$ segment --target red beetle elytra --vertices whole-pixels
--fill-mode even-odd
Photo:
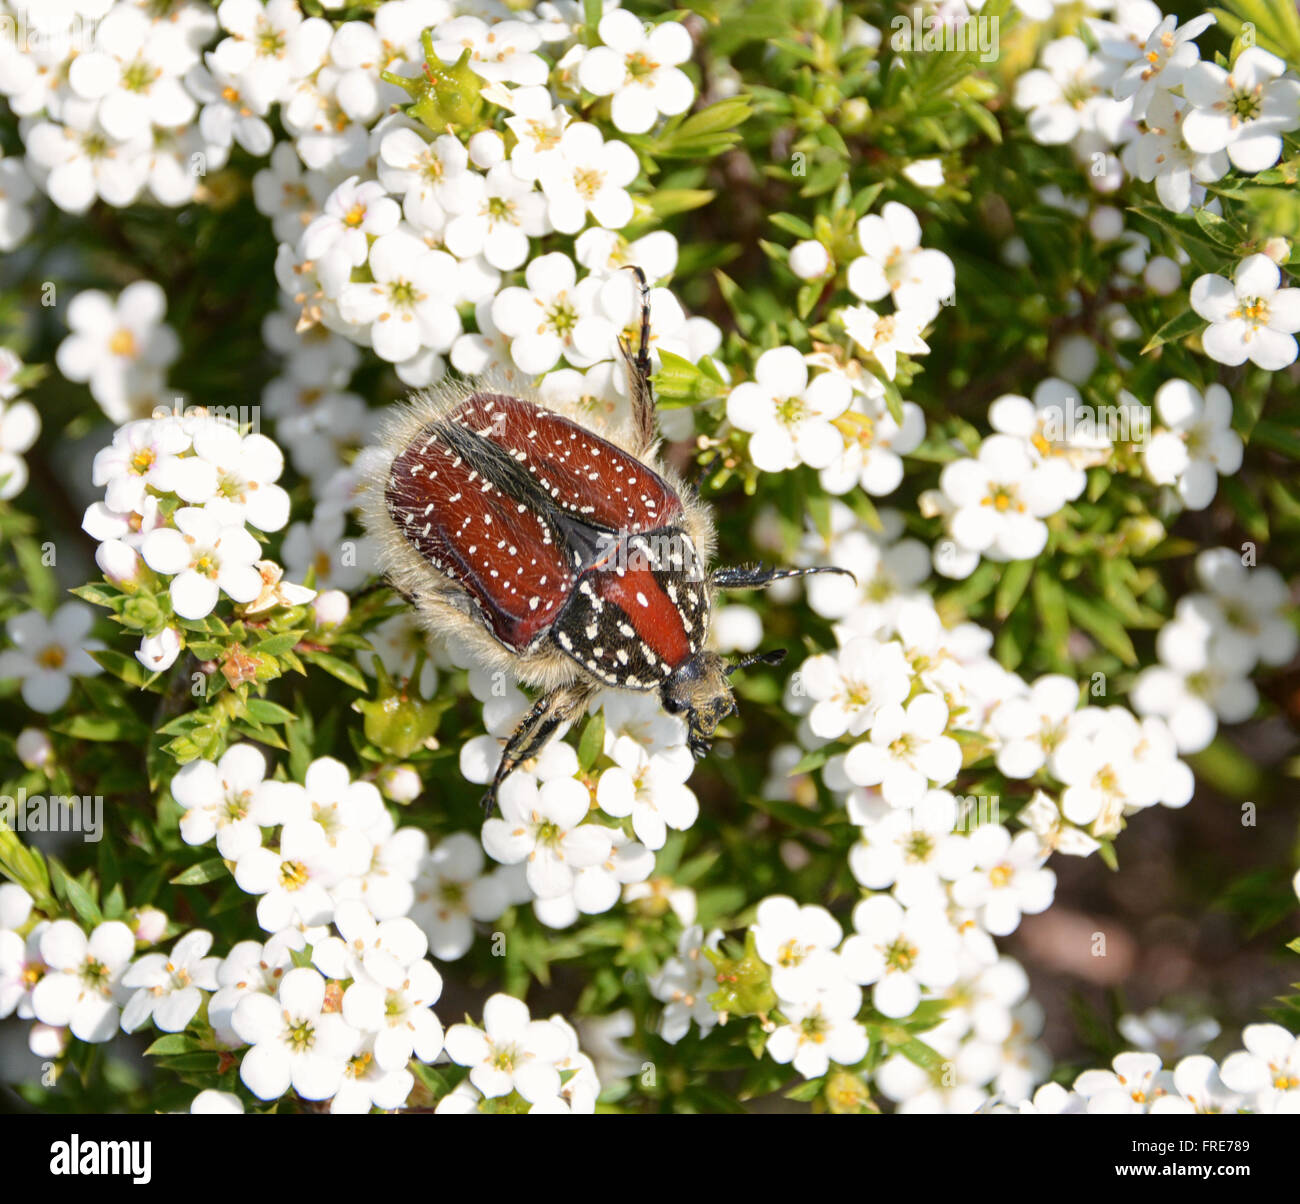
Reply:
[[[450,386],[416,395],[385,433],[364,504],[364,522],[379,544],[380,563],[394,588],[413,604],[427,629],[474,651],[490,667],[506,670],[542,694],[506,744],[498,770],[483,802],[490,811],[501,779],[542,748],[558,727],[576,718],[601,686],[658,693],[667,712],[684,715],[693,754],[705,756],[717,725],[736,709],[727,676],[749,663],[780,661],[783,649],[731,662],[706,647],[713,595],[719,589],[761,588],[783,578],[836,569],[772,569],[761,566],[706,570],[714,552],[715,528],[708,508],[659,461],[649,353],[649,292],[641,269],[634,269],[641,288],[639,351],[619,340],[627,368],[633,415],[627,429],[608,429],[605,423],[482,384]]]

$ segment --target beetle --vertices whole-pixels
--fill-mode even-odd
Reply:
[[[711,510],[656,454],[659,440],[651,379],[649,289],[641,269],[633,267],[640,291],[639,348],[619,336],[631,404],[631,421],[619,426],[543,403],[512,386],[485,381],[450,383],[415,395],[388,423],[369,462],[369,478],[362,494],[362,516],[390,585],[414,606],[425,628],[470,650],[491,669],[504,670],[541,694],[509,739],[483,802],[491,813],[500,783],[513,769],[537,754],[561,726],[575,719],[602,686],[658,694],[664,709],[685,719],[690,750],[698,758],[708,754],[718,723],[737,710],[728,677],[751,663],[778,663],[784,649],[730,661],[706,646],[714,595],[718,590],[751,589],[833,568],[722,567],[707,571],[717,543]]]

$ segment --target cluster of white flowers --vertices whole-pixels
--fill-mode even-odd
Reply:
[[[84,213],[98,199],[115,206],[130,205],[146,193],[162,205],[177,206],[193,200],[205,174],[223,167],[230,147],[211,137],[206,122],[196,122],[198,107],[190,75],[201,70],[202,49],[217,30],[217,19],[210,6],[187,0],[164,7],[128,1],[51,4],[31,0],[9,0],[0,45],[0,91],[20,119],[28,172],[56,205],[70,213]],[[238,0],[226,0],[222,10],[239,8]]]
[[[1078,399],[1078,389],[1063,379],[1047,378],[1035,389],[1033,400],[1009,393],[993,401],[988,416],[994,433],[983,440],[976,455],[958,457],[944,467],[937,490],[926,491],[919,500],[922,514],[943,517],[947,536],[934,546],[934,567],[941,575],[960,579],[970,575],[982,557],[996,561],[1032,559],[1043,551],[1049,538],[1046,520],[1084,492],[1087,468],[1106,463],[1112,452],[1110,433]]]
[[[283,456],[274,441],[258,433],[242,434],[237,426],[201,411],[130,421],[115,432],[113,443],[96,454],[92,482],[105,488],[105,500],[88,506],[82,527],[99,542],[95,558],[108,581],[127,589],[140,585],[151,572],[166,583],[172,611],[179,620],[200,620],[213,611],[223,594],[251,614],[279,605],[291,606],[311,601],[314,591],[282,581],[282,567],[262,556],[261,546],[251,529],[269,533],[283,528],[289,516],[289,495],[276,483],[283,469]],[[151,671],[169,668],[183,647],[181,629],[171,622],[145,636],[136,657]]]
[[[35,1020],[30,1043],[44,1057],[61,1051],[68,1035],[97,1044],[150,1023],[163,1033],[183,1033],[204,1012],[216,1043],[240,1054],[240,1080],[255,1098],[272,1102],[291,1090],[304,1100],[329,1100],[332,1113],[403,1107],[417,1083],[408,1065],[448,1059],[471,1068],[469,1079],[441,1103],[439,1111],[467,1111],[514,1093],[538,1112],[592,1112],[601,1088],[594,1064],[580,1050],[576,1032],[560,1017],[530,1022],[524,1003],[500,994],[486,1003],[483,1030],[462,1023],[445,1032],[433,1008],[442,992],[442,977],[427,953],[447,960],[463,955],[473,936],[467,913],[494,919],[512,899],[481,876],[482,855],[472,837],[454,835],[430,852],[422,831],[396,828],[372,782],[352,781],[341,763],[324,757],[309,764],[302,784],[266,778],[266,759],[253,745],[235,744],[215,763],[196,759],[174,775],[170,792],[182,809],[181,833],[188,844],[213,842],[242,889],[259,897],[257,916],[269,939],[240,941],[225,957],[211,956],[212,935],[200,928],[183,933],[168,952],[137,954],[137,944],[155,944],[166,927],[165,917],[105,921],[88,934],[73,920],[33,920],[31,896],[15,885],[0,886],[0,1015]],[[194,1110],[244,1111],[242,1101],[229,1093],[212,1094]]]
[[[499,794],[500,816],[485,821],[481,835],[483,850],[512,874],[511,901],[531,901],[536,915],[549,927],[566,927],[582,916],[607,912],[627,891],[646,883],[655,867],[655,852],[664,847],[669,831],[691,828],[698,815],[698,802],[686,782],[694,766],[681,719],[665,714],[654,697],[607,691],[591,701],[590,712],[603,714],[604,734],[601,755],[609,761],[600,771],[583,771],[572,745],[553,739],[529,766],[516,770],[503,781]],[[482,702],[486,735],[469,740],[461,749],[461,771],[470,781],[485,783],[494,775],[501,751],[500,737],[510,733],[531,705],[521,691],[476,668],[469,672],[470,689]]]
[[[1206,1054],[1195,1053],[1182,1057],[1168,1070],[1159,1055],[1151,1052],[1123,1052],[1113,1059],[1111,1069],[1092,1069],[1079,1074],[1070,1090],[1058,1084],[1043,1085],[1029,1098],[995,1104],[991,1111],[1026,1114],[1064,1114],[1179,1115],[1240,1113],[1300,1115],[1300,1039],[1277,1023],[1249,1024],[1242,1032],[1242,1048],[1230,1054],[1220,1063]]]
[[[1150,0],[1118,0],[1110,19],[1085,17],[1096,51],[1074,34],[1046,44],[1038,66],[1018,78],[1014,102],[1026,112],[1031,137],[1046,145],[1070,144],[1094,188],[1106,192],[1120,188],[1126,173],[1154,185],[1161,204],[1176,214],[1202,209],[1217,215],[1220,207],[1205,188],[1233,170],[1253,175],[1274,167],[1283,153],[1283,136],[1300,127],[1300,81],[1287,73],[1285,61],[1257,45],[1245,44],[1228,68],[1202,60],[1195,39],[1216,21],[1207,13],[1181,26]],[[1207,356],[1233,366],[1249,360],[1272,371],[1296,361],[1300,302],[1283,287],[1278,266],[1264,254],[1254,254],[1242,260],[1232,280],[1210,273],[1197,278],[1191,292],[1192,309],[1211,324],[1201,340]]]
[[[1214,739],[1219,721],[1235,723],[1248,719],[1258,707],[1258,694],[1250,676],[1258,665],[1280,666],[1294,658],[1300,639],[1286,614],[1290,594],[1280,574],[1270,567],[1255,565],[1253,544],[1240,551],[1222,547],[1201,552],[1195,560],[1195,574],[1204,592],[1192,592],[1179,599],[1173,618],[1161,628],[1156,641],[1158,663],[1140,671],[1132,688],[1133,705],[1141,714],[1163,718],[1182,753],[1200,752]]]
[[[878,497],[894,492],[903,477],[900,456],[914,451],[924,439],[925,421],[918,405],[902,402],[901,421],[886,405],[886,382],[896,378],[899,355],[924,355],[929,349],[919,335],[936,319],[942,306],[953,302],[955,282],[954,265],[944,252],[922,247],[920,222],[910,208],[892,201],[858,221],[857,234],[861,254],[846,266],[847,287],[865,303],[840,310],[837,318],[868,360],[867,365],[832,348],[820,348],[805,357],[788,345],[764,352],[755,364],[754,379],[736,385],[728,395],[726,413],[734,428],[750,434],[748,457],[762,471],[779,472],[804,464],[819,469],[822,487],[840,495],[859,487]],[[806,241],[791,249],[791,267],[800,278],[819,279],[831,273],[831,257],[822,242]],[[891,302],[892,312],[880,313],[867,303]],[[826,369],[810,382],[808,365]]]

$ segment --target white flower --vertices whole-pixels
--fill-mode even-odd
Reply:
[[[1112,451],[1111,437],[1105,426],[1098,424],[1090,407],[1080,406],[1078,386],[1056,377],[1048,377],[1035,386],[1032,402],[1019,394],[1003,394],[989,405],[989,421],[994,431],[1019,438],[1032,463],[1046,469],[1042,478],[1054,481],[1064,500],[1074,500],[1082,494],[1087,483],[1086,468],[1106,463]],[[1134,411],[1142,412],[1141,403],[1130,398]],[[1122,438],[1129,432],[1120,431]]]
[[[520,180],[510,164],[501,163],[492,168],[485,177],[471,177],[480,183],[464,212],[452,218],[445,228],[444,239],[447,249],[460,259],[469,259],[480,254],[495,268],[506,271],[519,267],[527,260],[530,247],[529,239],[546,234],[549,229],[546,200],[530,183]]]
[[[221,521],[207,510],[195,507],[182,507],[172,515],[177,527],[159,528],[149,533],[141,547],[141,554],[148,565],[157,572],[173,576],[169,591],[174,611],[184,619],[199,619],[212,612],[222,591],[236,602],[252,602],[261,591],[262,578],[254,563],[262,556],[259,543],[243,526]]]
[[[432,1062],[443,1049],[443,1026],[431,1008],[442,992],[442,976],[428,960],[419,959],[401,973],[381,982],[360,969],[342,997],[343,1016],[355,1029],[374,1034],[374,1059],[382,1069],[390,1072],[404,1069],[413,1056],[424,1062]]]
[[[77,294],[68,306],[67,321],[71,333],[59,344],[55,360],[62,375],[75,382],[88,384],[92,395],[110,417],[119,421],[129,416],[133,400],[158,392],[165,369],[176,359],[180,346],[174,331],[163,323],[167,303],[162,288],[150,281],[138,281],[127,286],[115,300],[99,290],[87,290]]]
[[[190,124],[197,110],[194,100],[184,89],[169,60],[170,45],[151,37],[150,19],[142,9],[116,4],[95,28],[94,48],[73,58],[68,71],[68,85],[80,98],[98,102],[97,117],[105,132],[120,142],[151,134],[153,126],[175,127]]]
[[[596,313],[596,300],[603,281],[592,275],[577,284],[574,263],[563,253],[555,252],[532,259],[525,270],[526,287],[509,287],[502,290],[492,304],[491,317],[498,329],[511,340],[510,354],[517,368],[531,376],[550,370],[562,353],[575,367],[586,367],[606,357],[617,331],[612,322]]]
[[[1300,289],[1282,288],[1280,267],[1263,254],[1253,254],[1240,262],[1231,281],[1211,273],[1196,278],[1189,297],[1194,311],[1211,324],[1202,336],[1202,345],[1210,358],[1229,365],[1240,365],[1248,359],[1266,370],[1278,370],[1294,362],[1297,356],[1296,331],[1300,331]]]
[[[99,924],[88,937],[77,924],[67,920],[56,920],[43,930],[40,940],[40,955],[48,970],[32,990],[31,1007],[36,1020],[57,1027],[68,1026],[75,1037],[85,1042],[102,1043],[112,1038],[118,1026],[121,977],[134,953],[135,939],[129,927],[117,920]]]
[[[846,442],[836,460],[819,472],[819,482],[827,492],[843,496],[860,487],[873,496],[882,497],[896,490],[903,478],[902,456],[915,451],[925,438],[925,419],[921,407],[910,401],[902,402],[903,419],[900,426],[886,406],[883,388],[873,376],[856,381],[853,402],[835,424]]]
[[[484,872],[483,848],[469,833],[457,832],[445,837],[426,856],[415,884],[415,901],[409,914],[427,935],[431,954],[439,960],[448,961],[461,957],[472,945],[474,933],[473,920],[485,921],[497,918],[506,908],[507,900],[498,881]]]
[[[1207,12],[1179,27],[1176,15],[1165,16],[1149,33],[1140,51],[1114,85],[1114,94],[1119,99],[1132,99],[1134,118],[1146,117],[1150,105],[1184,82],[1187,72],[1199,62],[1199,50],[1193,39],[1215,22],[1215,17]]]
[[[240,1062],[240,1078],[253,1094],[264,1100],[278,1099],[292,1087],[305,1100],[329,1099],[341,1086],[348,1060],[359,1045],[360,1036],[338,1012],[325,1012],[326,981],[315,969],[305,967],[292,969],[281,979],[276,997],[256,992],[246,994],[236,1006],[230,1023],[240,1038],[252,1046]]]
[[[44,713],[56,711],[65,704],[70,694],[72,677],[97,676],[102,667],[88,654],[103,647],[100,641],[86,638],[94,620],[94,612],[85,604],[73,601],[62,604],[49,619],[35,611],[26,611],[6,621],[6,635],[15,648],[0,653],[0,678],[22,678],[22,699],[31,709]]]
[[[821,987],[842,977],[837,966],[834,951],[842,939],[842,928],[832,915],[822,907],[811,905],[801,906],[788,896],[770,896],[759,904],[751,930],[758,956],[771,967],[772,987],[783,1001],[809,1001]]]
[[[182,838],[190,845],[205,844],[215,836],[218,850],[223,858],[234,860],[247,850],[261,845],[261,827],[270,827],[279,822],[267,793],[261,789],[267,768],[263,754],[252,744],[238,743],[229,747],[217,763],[202,759],[191,760],[172,777],[170,788],[173,798],[185,811],[179,825]]]
[[[264,107],[285,97],[291,83],[311,74],[322,65],[333,31],[330,23],[320,18],[305,18],[295,0],[223,0],[218,9],[218,18],[223,29],[232,35],[224,40],[206,57],[228,74],[239,77],[247,94]]]
[[[947,524],[953,539],[964,548],[997,560],[1033,559],[1045,548],[1048,531],[1042,519],[1058,511],[1064,503],[1065,478],[1053,466],[1033,464],[1022,441],[1009,435],[991,435],[983,441],[977,458],[963,457],[946,465],[940,477],[940,488],[953,507]]]
[[[25,400],[13,402],[0,401],[0,501],[7,501],[22,492],[28,482],[28,470],[22,455],[35,443],[40,431],[40,419],[35,407]]]
[[[869,214],[860,219],[857,228],[858,240],[865,254],[849,263],[846,279],[850,290],[864,301],[875,302],[892,295],[896,308],[936,315],[942,303],[953,294],[955,278],[952,262],[944,252],[920,247],[921,229],[914,213],[901,203],[887,202],[879,215]]]
[[[526,1100],[533,1103],[556,1096],[561,1088],[560,1074],[555,1063],[564,1056],[567,1042],[562,1031],[551,1022],[531,1019],[526,1005],[521,1000],[499,993],[489,998],[484,1006],[482,1029],[466,1024],[455,1024],[447,1031],[445,1045],[447,1055],[457,1064],[470,1067],[469,1081],[488,1098],[498,1098],[516,1091]]]
[[[847,333],[865,352],[873,357],[889,380],[893,380],[897,371],[897,358],[899,354],[928,354],[929,346],[921,337],[921,329],[928,324],[932,316],[926,312],[902,309],[890,314],[879,314],[866,304],[840,310],[840,318]]]
[[[140,645],[135,654],[137,660],[147,669],[155,673],[164,671],[172,666],[179,655],[183,645],[180,631],[173,627],[166,627],[158,635],[142,637]],[[110,545],[104,543],[99,550],[102,551]]]
[[[648,981],[652,996],[666,1004],[658,1028],[659,1034],[670,1044],[676,1044],[687,1033],[693,1020],[703,1037],[716,1025],[718,1018],[707,998],[716,987],[716,970],[703,952],[705,948],[715,951],[723,935],[720,929],[711,930],[706,938],[700,925],[691,925],[684,930],[678,940],[677,955],[667,960],[659,972]]]
[[[1041,52],[1042,67],[1027,71],[1017,79],[1014,100],[1016,107],[1028,111],[1028,127],[1032,138],[1041,144],[1054,145],[1070,142],[1082,132],[1092,132],[1098,127],[1098,108],[1105,103],[1103,92],[1107,70],[1101,60],[1093,56],[1080,38],[1070,36],[1051,41]]]
[[[649,755],[639,746],[632,750],[630,741],[615,752],[616,764],[601,773],[596,792],[597,805],[607,814],[619,819],[631,815],[633,829],[637,837],[649,850],[661,849],[667,838],[667,829],[684,830],[692,826],[698,815],[698,803],[694,794],[684,783],[694,768],[692,755],[685,746],[679,745],[670,750]]]
[[[445,252],[432,250],[412,234],[399,229],[375,239],[368,254],[373,283],[346,283],[339,297],[339,309],[345,320],[367,328],[369,339],[379,357],[394,364],[410,360],[425,348],[438,352],[448,351],[461,330],[460,318],[449,298],[457,296],[457,261]]]
[[[914,810],[884,807],[882,812],[859,821],[850,795],[850,815],[861,824],[861,840],[849,851],[849,866],[856,880],[874,891],[892,887],[894,896],[907,907],[944,902],[942,881],[952,881],[973,868],[971,848],[964,836],[954,832],[959,816],[958,804],[950,791],[930,790]]]
[[[1251,46],[1241,52],[1229,72],[1212,62],[1198,62],[1187,71],[1182,80],[1184,95],[1194,108],[1183,119],[1183,135],[1192,150],[1203,153],[1225,150],[1235,167],[1251,174],[1272,167],[1282,152],[1282,134],[1300,127],[1300,81],[1282,76],[1287,67],[1283,60],[1259,47]]]
[[[1139,1049],[1159,1054],[1165,1062],[1174,1062],[1198,1051],[1220,1034],[1218,1022],[1208,1018],[1192,1022],[1174,1013],[1157,1009],[1150,1009],[1141,1015],[1126,1014],[1120,1017],[1115,1024],[1119,1032],[1129,1044]]]
[[[1227,548],[1203,550],[1196,558],[1196,573],[1203,586],[1209,591],[1222,619],[1212,618],[1214,640],[1222,647],[1230,647],[1232,659],[1245,673],[1258,661],[1270,666],[1285,665],[1295,654],[1300,638],[1288,617],[1289,593],[1286,583],[1275,569],[1263,566],[1245,567],[1240,552]]]
[[[952,897],[960,906],[977,909],[980,924],[994,936],[1007,936],[1018,927],[1023,914],[1038,914],[1050,906],[1055,892],[1056,877],[1054,872],[1043,867],[1045,855],[1036,835],[1028,830],[1013,837],[1001,824],[986,824],[978,828],[969,838],[978,868],[957,880],[952,886]]]
[[[1221,149],[1208,152],[1195,150],[1186,143],[1183,131],[1183,121],[1190,109],[1165,93],[1158,93],[1152,100],[1146,115],[1146,130],[1133,145],[1134,173],[1144,181],[1155,180],[1157,195],[1165,208],[1178,213],[1187,211],[1192,205],[1193,184],[1213,183],[1227,173],[1230,164],[1227,154]]]
[[[439,23],[434,30],[434,49],[440,59],[447,65],[455,64],[466,50],[470,51],[469,65],[474,72],[489,81],[514,83],[527,86],[543,85],[547,79],[547,64],[535,51],[541,40],[534,27],[518,20],[494,21],[491,25],[475,16],[459,16]]]
[[[1232,398],[1222,385],[1210,384],[1203,395],[1187,381],[1171,380],[1161,385],[1154,398],[1155,408],[1168,429],[1156,432],[1143,451],[1144,463],[1153,480],[1160,484],[1174,484],[1188,509],[1202,510],[1214,499],[1219,475],[1232,476],[1241,466],[1243,451],[1242,439],[1231,429]]]
[[[1227,1056],[1220,1069],[1221,1081],[1231,1090],[1251,1099],[1254,1111],[1265,1113],[1294,1113],[1300,1110],[1300,1039],[1277,1023],[1247,1025],[1242,1032],[1242,1043],[1246,1048]]]
[[[122,976],[121,986],[136,990],[122,1011],[121,1026],[124,1032],[134,1032],[149,1018],[161,1032],[182,1032],[201,1006],[204,991],[212,992],[218,988],[217,973],[220,958],[206,956],[212,944],[212,933],[196,928],[177,941],[170,954],[148,954],[135,961]]]
[[[473,199],[476,175],[469,167],[468,154],[459,139],[450,134],[443,134],[428,142],[413,130],[402,127],[385,133],[380,143],[378,170],[380,181],[389,192],[403,196],[402,209],[407,221],[419,231],[437,235],[443,231],[449,214],[462,212]]]
[[[627,188],[639,174],[640,164],[634,151],[626,144],[617,140],[605,141],[598,127],[588,122],[568,124],[561,135],[558,159],[552,159],[539,167],[538,180],[548,200],[548,215],[555,229],[561,233],[574,234],[581,230],[589,212],[599,225],[614,230],[623,228],[632,220],[634,207]]]
[[[241,436],[237,428],[225,422],[209,419],[198,424],[193,433],[193,455],[173,467],[175,491],[188,503],[199,504],[216,497],[229,504],[222,512],[242,517],[244,521],[264,532],[280,531],[288,520],[290,502],[286,491],[276,483],[283,470],[283,454],[271,438],[255,433]]]
[[[911,674],[900,645],[895,640],[884,643],[869,637],[851,639],[836,655],[820,655],[809,658],[800,669],[800,679],[806,693],[815,703],[808,720],[811,731],[821,739],[834,740],[846,734],[856,738],[866,732],[882,707],[904,703],[911,689]]]
[[[1031,778],[1046,762],[1048,756],[1065,736],[1067,719],[1079,708],[1079,685],[1072,677],[1054,674],[1037,678],[1027,695],[1009,698],[1000,703],[992,716],[991,729],[1001,742],[996,755],[997,766],[1006,776],[1018,779]]]
[[[374,180],[363,181],[354,175],[338,185],[325,200],[321,213],[302,232],[301,250],[308,259],[316,260],[328,256],[352,269],[365,264],[371,241],[395,231],[402,216],[399,206],[388,194],[384,185]]]
[[[750,433],[749,454],[756,466],[768,472],[786,471],[804,463],[816,468],[826,468],[843,449],[844,440],[832,422],[848,408],[853,393],[845,377],[827,371],[809,382],[807,366],[801,353],[788,345],[763,352],[755,366],[755,379],[737,385],[727,398],[726,415],[736,428]]]
[[[274,997],[284,976],[293,966],[291,949],[285,941],[274,937],[264,944],[253,940],[239,941],[221,962],[217,971],[218,988],[208,1002],[208,1017],[221,1043],[229,1047],[240,1044],[241,1040],[230,1025],[237,1004],[249,993],[260,993]]]
[[[209,1088],[198,1093],[190,1105],[189,1113],[197,1115],[219,1115],[244,1114],[244,1105],[242,1100],[233,1093]]]
[[[257,909],[258,922],[267,932],[278,933],[296,922],[309,925],[326,923],[333,915],[335,905],[328,891],[339,880],[338,859],[320,825],[311,821],[291,820],[281,829],[278,852],[260,846],[241,851],[234,868],[234,878],[242,891],[261,896]]]
[[[1174,1090],[1173,1074],[1163,1070],[1160,1058],[1153,1054],[1126,1052],[1118,1055],[1112,1061],[1113,1071],[1091,1070],[1083,1072],[1074,1082],[1074,1090],[1087,1099],[1087,1112],[1095,1114],[1135,1114],[1148,1112],[1155,1101]]]
[[[28,130],[25,137],[28,170],[38,181],[55,204],[67,213],[83,214],[98,198],[115,207],[129,206],[137,199],[144,186],[149,166],[149,138],[141,137],[125,142],[116,141],[100,126],[94,115],[95,105],[78,107],[68,106],[63,115],[63,124],[42,120]]]
[[[386,1071],[375,1056],[375,1039],[367,1037],[346,1063],[343,1082],[331,1100],[330,1114],[368,1114],[374,1106],[386,1111],[400,1108],[411,1094],[415,1084],[414,1076],[404,1067]]]
[[[33,227],[33,218],[27,206],[36,193],[36,187],[22,160],[15,158],[5,159],[0,157],[0,252],[14,251],[26,238]]]
[[[953,780],[961,767],[962,757],[960,744],[945,734],[949,709],[938,694],[922,693],[903,706],[895,702],[883,707],[875,715],[868,739],[853,746],[845,756],[844,772],[854,784],[865,786],[879,785],[883,796],[891,806],[910,807],[919,802],[931,783],[942,786]]]
[[[597,31],[604,45],[593,47],[582,57],[577,74],[584,89],[598,96],[611,96],[611,118],[616,128],[627,133],[646,133],[661,114],[670,116],[685,112],[694,100],[694,86],[678,65],[691,59],[691,37],[684,26],[671,20],[647,29],[638,17],[624,9],[615,9],[601,18]]]
[[[790,1064],[806,1079],[820,1078],[826,1074],[831,1062],[850,1067],[867,1056],[869,1042],[865,1029],[856,1019],[861,1006],[861,991],[854,984],[842,981],[822,986],[810,1000],[783,1002],[782,1011],[788,1021],[775,1029],[767,1039],[766,1051],[777,1063]]]
[[[345,537],[346,513],[340,509],[317,507],[310,523],[294,522],[288,529],[281,548],[286,568],[294,577],[301,578],[314,569],[316,586],[349,590],[359,585],[370,574],[371,554],[369,541],[363,538]]]
[[[910,1016],[920,1002],[922,989],[939,989],[950,985],[958,975],[958,940],[955,932],[937,905],[903,908],[898,901],[886,895],[877,895],[858,903],[853,914],[855,934],[846,940],[840,954],[846,975],[855,982],[873,985],[872,1001],[877,1010],[891,1018]]]
[[[507,778],[499,792],[500,817],[486,820],[481,837],[484,849],[494,860],[509,865],[525,862],[527,882],[536,897],[546,899],[567,894],[574,886],[574,871],[605,861],[613,847],[609,830],[593,823],[584,823],[591,802],[588,789],[573,777],[555,777],[540,783],[530,775],[516,773]]]
[[[224,69],[210,52],[205,64],[196,64],[186,73],[185,84],[190,93],[203,104],[199,119],[199,128],[206,141],[225,151],[235,142],[252,156],[261,157],[271,151],[275,136],[265,118],[274,99],[256,95],[252,90],[246,89],[243,78]]]
[[[149,488],[159,493],[172,492],[183,474],[179,458],[190,446],[191,441],[181,422],[168,418],[159,420],[143,420],[127,423],[116,431],[111,445],[100,450],[95,457],[92,469],[92,484],[106,487],[105,500],[110,509],[126,514],[142,512]]]

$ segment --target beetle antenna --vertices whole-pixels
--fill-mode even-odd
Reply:
[[[725,675],[730,676],[735,672],[746,668],[760,662],[769,665],[779,664],[787,654],[787,650],[783,648],[778,648],[744,657],[727,665],[725,669]]]

